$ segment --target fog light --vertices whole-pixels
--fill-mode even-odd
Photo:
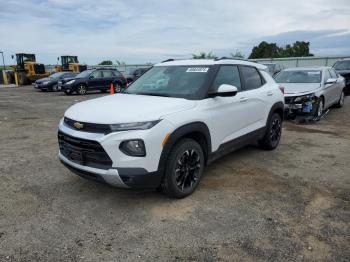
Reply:
[[[143,140],[137,139],[133,140],[127,140],[122,142],[119,147],[121,151],[127,155],[132,156],[141,157],[146,156],[146,152],[145,147]]]

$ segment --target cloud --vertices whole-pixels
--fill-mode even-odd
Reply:
[[[319,54],[349,54],[348,43],[350,27],[349,15],[350,8],[346,0],[325,1],[327,0],[294,1],[282,2],[277,0],[263,1],[258,0],[244,1],[233,1],[219,0],[215,1],[197,0],[188,1],[184,0],[151,0],[147,1],[137,0],[122,1],[112,0],[25,0],[0,0],[0,29],[1,41],[0,48],[5,51],[7,62],[13,62],[9,58],[14,52],[28,52],[37,54],[37,59],[46,63],[55,63],[56,57],[65,54],[77,54],[81,61],[94,64],[106,59],[125,61],[131,63],[156,62],[170,57],[179,58],[191,57],[192,52],[211,51],[219,55],[226,55],[238,48],[248,55],[252,47],[262,40],[274,41],[283,44],[299,40],[311,41],[312,52]]]

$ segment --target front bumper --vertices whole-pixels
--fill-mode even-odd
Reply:
[[[319,98],[315,96],[311,99],[302,101],[295,102],[294,100],[298,97],[285,97],[285,106],[284,108],[285,116],[296,115],[312,115],[314,114],[317,107],[318,99]]]
[[[101,166],[91,164],[91,150],[86,157],[90,161],[77,161],[75,158],[75,152],[72,152],[72,157],[65,151],[59,151],[59,158],[61,162],[73,172],[85,178],[91,179],[109,184],[113,186],[124,188],[143,189],[155,189],[160,185],[163,172],[158,170],[159,166],[160,155],[162,151],[162,140],[165,135],[160,132],[164,129],[164,125],[170,128],[170,124],[164,120],[157,125],[163,124],[163,128],[154,129],[151,133],[150,130],[139,130],[111,133],[106,135],[75,130],[67,126],[61,121],[59,127],[59,132],[74,138],[92,141],[96,144],[97,142],[101,146],[112,161],[109,166]],[[122,141],[136,137],[145,140],[147,155],[144,157],[133,157],[126,155],[119,150],[119,145]]]

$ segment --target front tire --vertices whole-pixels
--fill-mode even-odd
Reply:
[[[191,139],[183,139],[176,143],[171,151],[167,160],[163,181],[161,187],[162,192],[168,196],[172,198],[183,198],[193,193],[196,188],[197,187],[202,176],[205,162],[204,159],[204,155],[202,147],[195,141]]]
[[[274,150],[279,144],[282,132],[282,121],[281,116],[277,113],[273,113],[267,125],[265,134],[262,140],[259,141],[259,144],[262,149],[269,150]]]
[[[318,119],[322,116],[324,109],[324,104],[323,99],[324,98],[320,97],[318,102],[316,110],[315,115],[314,115],[316,119]]]
[[[86,85],[79,85],[77,88],[77,93],[80,95],[86,95],[87,93],[87,89]]]

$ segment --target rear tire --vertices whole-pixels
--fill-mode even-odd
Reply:
[[[338,108],[339,108],[343,107],[344,103],[345,96],[345,92],[346,91],[342,90],[338,103],[334,106]]]
[[[202,147],[194,140],[185,138],[181,140],[175,144],[171,151],[167,160],[166,165],[164,177],[161,186],[161,191],[169,197],[178,199],[183,198],[193,193],[200,181],[203,171],[205,162],[204,159],[204,155]]]
[[[280,115],[277,113],[273,113],[267,125],[265,134],[263,138],[259,141],[259,145],[262,149],[267,150],[274,150],[279,144],[282,132],[282,121]]]
[[[119,83],[115,83],[113,84],[115,91],[115,93],[120,93],[122,90],[122,88],[120,84]]]

